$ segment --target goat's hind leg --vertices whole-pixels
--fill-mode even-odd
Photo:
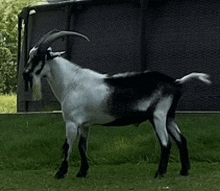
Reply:
[[[153,124],[159,140],[161,145],[161,156],[159,165],[158,170],[155,175],[155,179],[156,178],[164,177],[165,173],[166,175],[168,164],[171,147],[171,144],[169,140],[168,133],[166,127],[166,116],[164,115],[160,115],[162,116],[155,116],[152,122],[152,124]]]
[[[65,142],[63,146],[63,153],[64,157],[61,166],[57,172],[55,176],[58,179],[62,179],[67,175],[69,167],[69,157],[73,147],[73,143],[74,143],[77,137],[77,126],[73,123],[70,122],[66,124],[66,138]]]
[[[186,176],[189,174],[188,172],[190,168],[190,162],[188,152],[187,143],[186,139],[181,133],[176,123],[174,118],[168,118],[167,121],[167,128],[168,132],[170,135],[175,141],[176,142],[179,149],[180,155],[180,157],[182,168],[179,175]]]

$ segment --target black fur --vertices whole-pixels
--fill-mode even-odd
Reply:
[[[63,147],[63,152],[64,158],[61,165],[60,169],[58,171],[55,176],[57,179],[63,179],[67,173],[68,171],[68,159],[67,161],[68,156],[69,144],[67,143],[67,139],[66,139],[64,144]]]
[[[81,166],[79,171],[77,175],[77,177],[79,177],[83,178],[87,177],[88,173],[89,166],[87,157],[86,153],[87,149],[87,139],[81,136],[80,138],[78,147],[81,158]]]
[[[171,148],[171,144],[169,140],[168,145],[169,146],[165,147],[161,144],[161,157],[158,170],[156,174],[155,173],[155,178],[157,178],[164,177],[165,173],[166,175],[167,169],[169,158]]]
[[[43,69],[45,64],[45,60],[44,56],[40,55],[35,55],[31,60],[32,64],[31,67],[32,65],[31,69],[27,72],[24,72],[23,74],[23,78],[25,82],[25,91],[28,91],[28,83],[32,89],[33,81],[33,76],[31,75],[33,72],[35,68],[39,63],[41,61],[42,61],[42,65],[40,69],[37,72],[36,70],[36,75],[39,75],[40,73]],[[28,62],[27,66],[29,64]]]
[[[107,111],[117,119],[109,123],[103,125],[108,126],[120,126],[139,123],[149,120],[154,125],[153,112],[154,114],[155,109],[161,98],[172,97],[172,102],[167,114],[167,118],[174,120],[177,104],[181,96],[182,92],[182,85],[177,82],[173,78],[158,72],[146,72],[142,73],[132,73],[127,75],[121,76],[120,75],[108,77],[105,81],[110,87],[113,93],[109,98],[107,102],[109,107],[109,111]],[[188,154],[187,143],[185,138],[180,133],[181,139],[179,143],[174,136],[168,130],[168,132],[176,142],[178,146],[180,153],[180,157],[182,166],[181,175],[188,175],[188,171],[190,168],[190,164]],[[157,173],[156,172],[155,178],[162,177],[166,174],[169,158],[171,147],[170,141],[168,141],[168,145],[166,146],[161,145],[161,157]],[[156,92],[160,92],[159,98],[154,100],[145,111],[134,110],[140,100],[147,100],[152,98]]]
[[[149,98],[157,91],[161,91],[163,96],[174,95],[178,94],[178,98],[177,101],[175,100],[174,104],[170,111],[170,115],[174,115],[176,105],[179,98],[181,94],[180,92],[181,86],[175,82],[175,79],[164,74],[157,72],[153,72],[147,71],[143,73],[133,73],[129,75],[125,76],[112,76],[105,79],[105,83],[109,85],[113,92],[109,98],[107,102],[109,111],[107,111],[117,119],[109,123],[103,125],[108,126],[120,126],[132,124],[139,123],[143,122],[152,118],[152,114],[156,105],[158,100],[151,104],[150,108],[146,108],[146,111],[142,111],[134,110],[134,108],[138,101]]]
[[[180,175],[185,176],[186,176],[190,173],[187,172],[190,170],[191,166],[190,164],[188,151],[187,142],[186,138],[182,135],[181,136],[181,142],[179,143],[177,143],[178,149],[179,147],[180,155],[180,160],[182,165],[182,169],[181,170]]]

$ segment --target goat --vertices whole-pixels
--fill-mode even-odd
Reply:
[[[188,175],[190,168],[190,162],[189,158],[186,138],[182,135],[175,121],[175,112],[178,101],[181,96],[183,84],[193,79],[199,80],[210,85],[209,75],[202,73],[191,73],[179,79],[174,79],[162,73],[152,71],[138,72],[134,72],[112,75],[101,74],[91,70],[83,68],[69,61],[61,56],[65,52],[52,52],[50,45],[59,38],[69,35],[73,35],[81,37],[89,41],[87,37],[79,33],[67,31],[51,31],[42,38],[29,52],[29,59],[24,69],[23,78],[33,89],[33,95],[35,99],[41,99],[41,78],[46,77],[54,93],[61,105],[63,117],[66,123],[66,140],[63,146],[63,151],[64,157],[61,166],[54,177],[59,179],[64,178],[68,171],[70,153],[71,153],[74,142],[79,135],[79,142],[78,147],[81,158],[81,165],[77,177],[87,177],[89,166],[87,158],[87,141],[90,126],[96,124],[101,124],[105,126],[122,126],[132,124],[141,123],[148,120],[152,123],[161,145],[161,159],[155,177],[163,177],[167,171],[169,157],[171,146],[169,135],[175,140],[180,152],[181,169],[180,174],[184,176]]]

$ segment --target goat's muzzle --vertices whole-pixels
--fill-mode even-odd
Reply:
[[[28,72],[24,71],[23,73],[23,77],[25,84],[25,91],[28,91],[28,87],[32,88],[33,82],[33,77],[30,72]]]

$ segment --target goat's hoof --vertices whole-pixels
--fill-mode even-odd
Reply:
[[[79,171],[76,176],[76,177],[81,178],[87,178],[88,176],[88,172],[86,171],[87,172]]]
[[[61,179],[65,178],[65,177],[67,173],[64,173],[59,170],[55,175],[56,180],[57,179]]]
[[[164,178],[164,177],[166,173],[157,172],[154,177],[155,179],[159,179]]]
[[[180,173],[181,176],[188,176],[189,174],[188,170],[181,170]]]

